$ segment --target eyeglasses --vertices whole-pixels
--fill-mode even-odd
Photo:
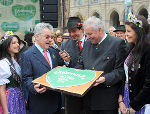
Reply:
[[[47,39],[51,38],[52,40],[52,36],[50,35],[41,35],[43,34],[39,35],[42,36],[46,38]]]

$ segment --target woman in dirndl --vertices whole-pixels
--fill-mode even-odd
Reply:
[[[5,35],[0,41],[0,114],[26,114],[26,109],[25,104],[24,93],[22,88],[22,84],[20,79],[21,75],[21,69],[19,63],[19,48],[20,40],[18,36],[13,34],[11,31],[7,31]]]
[[[136,16],[131,13],[130,12],[128,16],[128,20],[126,23],[126,35],[128,43],[128,48],[129,54],[124,63],[124,67],[126,78],[124,89],[124,91],[119,97],[118,102],[120,107],[120,111],[124,114],[150,114],[150,47],[149,38],[147,38],[148,30],[148,23],[145,17],[140,15]]]

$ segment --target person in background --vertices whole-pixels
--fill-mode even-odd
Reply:
[[[124,25],[121,25],[117,27],[116,30],[113,31],[116,33],[116,37],[121,38],[124,40],[126,40],[126,35],[125,34],[126,30]]]
[[[60,54],[63,59],[63,60],[69,61],[68,67],[73,68],[75,68],[76,65],[79,61],[81,56],[82,50],[83,47],[84,49],[84,44],[86,40],[86,36],[84,35],[81,21],[79,17],[69,17],[67,24],[67,28],[66,26],[65,29],[68,29],[69,35],[70,37],[71,38],[66,41],[62,43],[61,48],[63,50],[65,50],[66,53],[60,53],[62,54]],[[66,99],[65,106],[66,107],[65,111],[67,111],[64,113],[69,114],[83,114],[83,99],[81,98],[69,95],[66,95]],[[68,53],[70,57],[69,60],[66,60],[69,58],[65,54]]]
[[[30,47],[26,46],[26,42],[22,40],[20,40],[20,54],[27,50],[27,49]]]
[[[70,39],[69,33],[64,33],[62,37],[63,37],[63,42],[68,41],[66,40]]]
[[[61,48],[61,44],[63,41],[63,33],[59,30],[58,29],[55,33],[55,39],[54,39],[56,44],[57,44],[59,48]]]
[[[112,26],[107,30],[109,31],[109,35],[112,36],[114,36],[115,38],[116,34],[114,31],[117,30]]]
[[[81,59],[79,65],[78,64],[76,68],[83,69],[100,71],[104,71],[104,75],[96,80],[89,92],[87,92],[83,98],[84,99],[85,111],[86,114],[118,114],[118,100],[120,87],[123,80],[125,76],[124,74],[123,63],[125,59],[126,49],[125,51],[126,45],[124,41],[124,40],[114,37],[113,37],[109,35],[104,32],[104,26],[101,20],[95,16],[88,18],[83,24],[84,32],[89,40],[86,41],[81,55]]]
[[[33,45],[32,38],[34,35],[34,33],[26,33],[24,37],[24,41],[28,42],[27,43],[27,47],[28,45],[29,47]]]
[[[19,54],[20,46],[19,48],[20,41],[19,37],[16,35],[12,35],[14,34],[10,31],[7,31],[5,35],[0,41],[0,48],[1,52],[0,57],[0,114],[26,114],[26,110],[24,93],[22,88],[21,75],[21,69],[19,63],[20,63],[19,58]]]
[[[60,32],[56,34],[55,43],[59,46],[57,47],[61,48],[61,44],[63,41],[63,34]]]
[[[127,40],[129,44],[128,52],[129,54],[124,63],[124,67],[126,76],[126,80],[124,88],[124,94],[123,91],[121,95],[120,95],[118,100],[121,112],[124,114],[135,114],[133,113],[140,114],[150,114],[150,50],[150,40],[148,37],[147,39],[148,29],[148,23],[145,17],[140,15],[136,16],[130,13],[128,16],[128,19],[126,23],[126,32]]]
[[[29,111],[33,114],[56,114],[58,111],[58,106],[60,102],[61,94],[58,92],[54,92],[56,91],[49,90],[45,87],[40,85],[41,84],[33,84],[32,81],[37,78],[41,76],[59,65],[64,64],[56,50],[50,47],[52,40],[52,36],[53,28],[50,24],[46,23],[38,23],[35,27],[34,31],[35,43],[34,45],[22,54],[21,59],[21,65],[22,71],[23,81],[25,85],[29,91]]]

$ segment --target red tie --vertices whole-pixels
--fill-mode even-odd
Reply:
[[[45,59],[46,59],[50,66],[51,68],[51,65],[48,57],[47,52],[46,50],[43,50]]]
[[[82,41],[78,41],[78,45],[81,52],[82,49],[82,46],[81,45]]]

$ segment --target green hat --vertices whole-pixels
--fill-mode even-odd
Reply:
[[[125,26],[123,25],[121,25],[117,27],[116,30],[112,31],[114,32],[121,31],[126,32]]]
[[[81,21],[79,17],[69,17],[68,22],[66,27],[63,28],[65,29],[78,28],[83,26],[83,23],[82,25]]]

